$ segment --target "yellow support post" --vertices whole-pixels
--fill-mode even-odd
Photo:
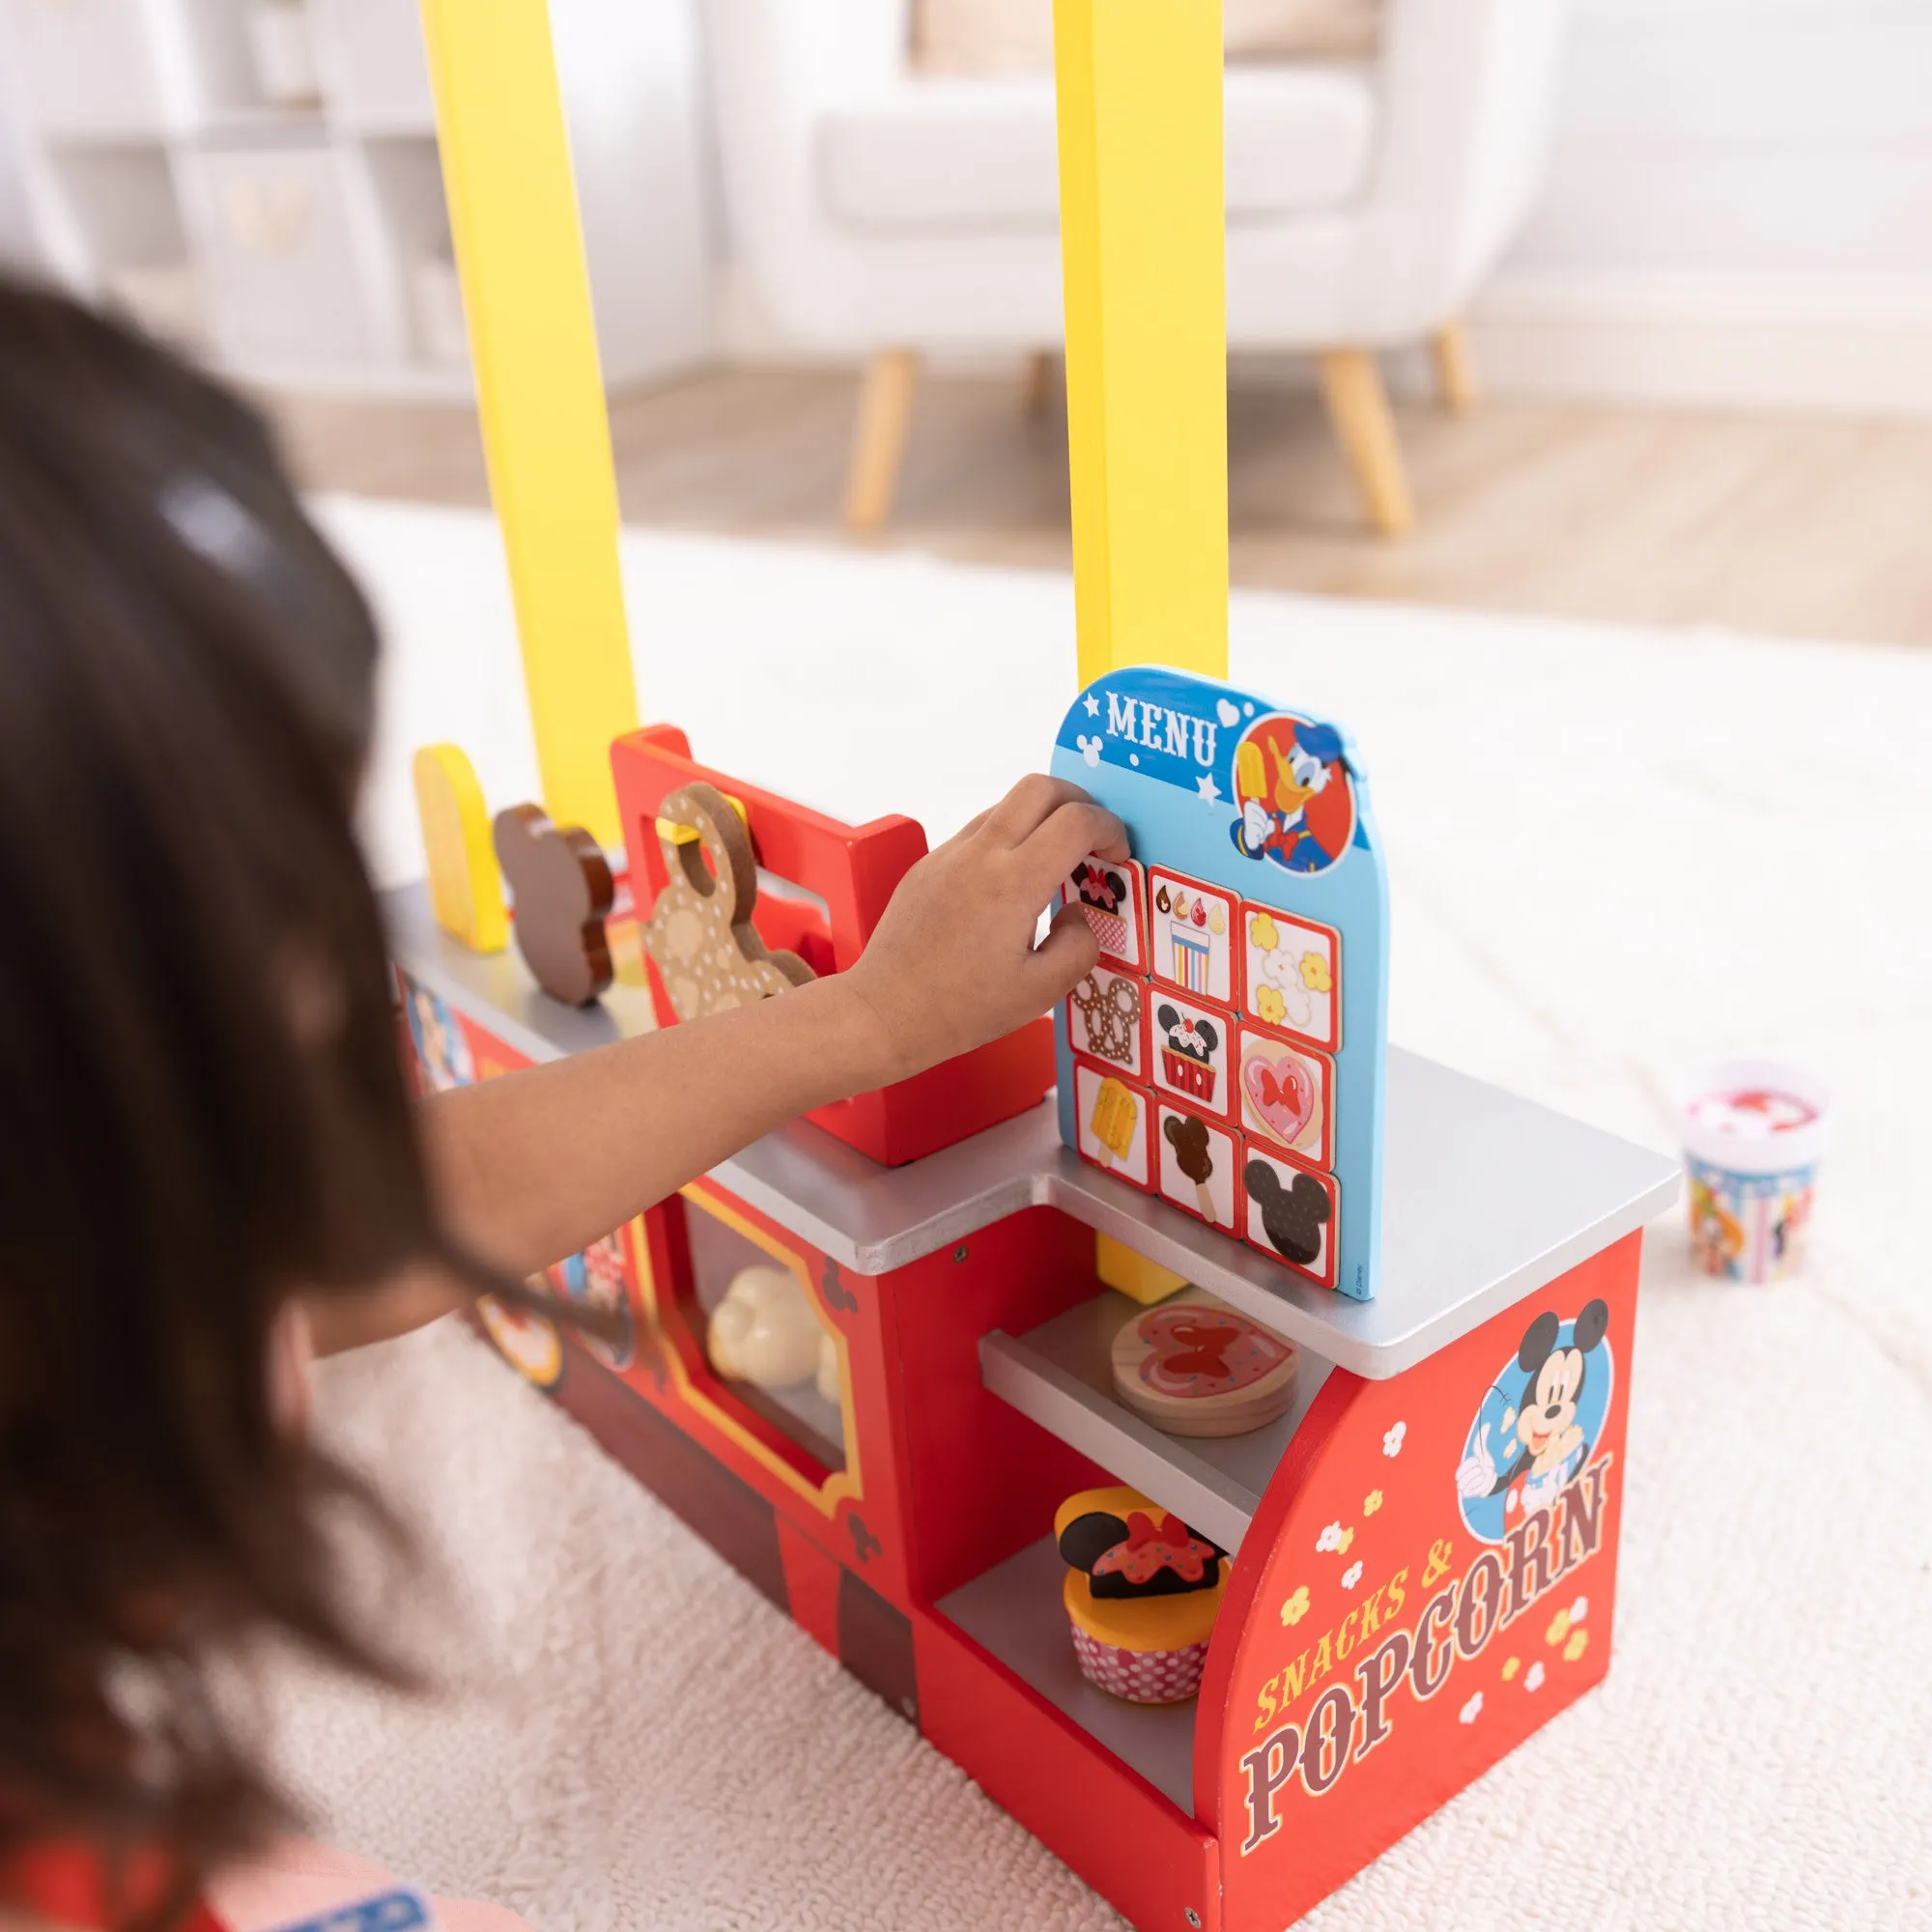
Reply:
[[[1054,0],[1067,407],[1080,687],[1120,666],[1154,662],[1223,679],[1227,674],[1228,554],[1222,18],[1219,0]],[[1183,1278],[1100,1235],[1094,1261],[1099,1279],[1140,1302],[1154,1302],[1183,1285]]]
[[[617,554],[619,521],[612,457],[570,154],[545,0],[422,0],[446,197],[464,297],[492,495],[504,539],[546,810],[558,823],[582,825],[608,847],[622,842],[608,750],[612,737],[639,723]]]
[[[1225,259],[1220,0],[1054,0],[1073,549],[1081,687],[1114,667],[1151,662],[1226,677],[1228,577]]]

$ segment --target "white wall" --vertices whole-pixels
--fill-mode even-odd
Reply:
[[[1482,348],[1497,386],[1539,391],[1932,413],[1932,0],[1577,0],[1546,196],[1481,313]]]
[[[18,110],[12,99],[12,90],[6,83],[13,67],[5,21],[0,19],[0,270],[38,269],[41,261],[22,177],[21,131],[17,125]]]

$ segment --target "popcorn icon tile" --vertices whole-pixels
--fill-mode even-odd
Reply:
[[[1100,1062],[1135,1083],[1146,1081],[1148,1065],[1148,988],[1138,977],[1098,965],[1076,986],[1065,1007],[1068,1037],[1074,1052]]]
[[[1281,1261],[1323,1287],[1334,1287],[1336,1275],[1336,1246],[1339,1219],[1339,1190],[1332,1176],[1312,1173],[1250,1139],[1244,1142],[1242,1174],[1243,1237],[1251,1247]]]
[[[1149,1151],[1152,1126],[1152,1096],[1124,1083],[1118,1076],[1087,1063],[1075,1063],[1074,1085],[1080,1152],[1087,1160],[1140,1188],[1149,1189],[1153,1184]]]
[[[1341,941],[1334,928],[1295,918],[1257,902],[1244,901],[1240,910],[1241,1011],[1243,1015],[1278,1032],[1287,1033],[1333,1053],[1341,1041]]]
[[[1239,1234],[1241,1143],[1227,1126],[1162,1100],[1157,1103],[1158,1193],[1167,1201],[1230,1235]]]
[[[1242,1025],[1236,1045],[1241,1126],[1250,1137],[1259,1137],[1317,1167],[1333,1165],[1335,1065],[1326,1055]]]
[[[1062,888],[1063,902],[1079,905],[1099,943],[1102,959],[1110,964],[1142,972],[1146,971],[1145,873],[1137,863],[1105,861],[1091,856],[1079,862]]]
[[[1150,1009],[1150,1038],[1151,1076],[1155,1086],[1197,1110],[1232,1122],[1239,1103],[1234,1072],[1235,1024],[1230,1014],[1185,1001],[1156,985],[1146,988],[1146,1003]]]
[[[1232,1009],[1235,1004],[1235,954],[1239,905],[1233,895],[1168,870],[1151,867],[1146,877],[1149,971],[1160,982],[1188,997]]]

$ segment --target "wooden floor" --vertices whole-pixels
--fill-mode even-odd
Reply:
[[[1398,412],[1419,516],[1415,534],[1394,542],[1368,535],[1315,395],[1272,383],[1236,383],[1230,404],[1232,568],[1235,583],[1617,621],[1718,625],[1784,635],[1932,643],[1932,424],[1867,424],[1488,402],[1462,419],[1417,402]],[[611,419],[624,518],[633,524],[847,543],[838,516],[857,382],[839,372],[718,372],[617,402]],[[896,506],[877,544],[990,562],[1065,566],[1068,557],[1065,421],[1059,404],[1028,415],[1014,378],[929,376],[921,382]],[[488,501],[479,434],[468,409],[280,399],[273,406],[298,470],[310,486],[461,505]]]

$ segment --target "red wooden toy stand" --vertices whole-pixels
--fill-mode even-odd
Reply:
[[[1410,1055],[1390,1054],[1383,1277],[1373,1302],[1327,1293],[1067,1152],[1045,1103],[895,1169],[803,1122],[770,1136],[621,1233],[621,1272],[635,1335],[625,1349],[590,1348],[548,1325],[493,1315],[490,1332],[615,1458],[1137,1925],[1258,1931],[1291,1922],[1602,1676],[1609,1661],[1640,1228],[1676,1191],[1673,1163]],[[1166,1708],[1118,1702],[1078,1674],[1064,1605],[1052,1514],[1069,1492],[1115,1481],[1134,1485],[1233,1554],[1200,1697]],[[1113,1398],[1108,1345],[1138,1306],[1095,1278],[1096,1229],[1265,1323],[1303,1351],[1294,1405],[1251,1435],[1203,1439],[1167,1435]],[[596,1008],[567,1009],[539,992],[514,951],[483,956],[440,931],[419,887],[393,895],[388,908],[407,1009],[432,1082],[444,1085],[593,1046],[654,1024],[650,990],[619,982]],[[707,1363],[703,1328],[726,1283],[747,1262],[790,1271],[835,1342],[838,1399],[724,1381]],[[661,730],[626,740],[639,764],[618,764],[632,836],[690,764],[680,738]],[[1501,1446],[1533,1439],[1525,1396],[1547,1356],[1577,1415],[1568,1452],[1516,1471]],[[816,825],[794,808],[723,779],[747,808],[765,858],[805,874]]]
[[[696,780],[712,783],[739,805],[752,834],[761,872],[795,891],[760,892],[753,922],[768,947],[794,951],[818,974],[841,970],[855,962],[902,875],[927,851],[923,830],[912,819],[893,815],[856,829],[692,759],[684,732],[658,724],[616,739],[611,753],[634,894],[639,905],[650,905],[668,880],[668,863],[659,818],[667,794]],[[1003,1039],[886,1090],[834,1103],[807,1117],[826,1130],[886,1165],[900,1165],[1035,1106],[1053,1082],[1052,1026],[1045,1018]],[[672,1024],[677,1016],[653,970],[653,1005],[660,1024]]]

